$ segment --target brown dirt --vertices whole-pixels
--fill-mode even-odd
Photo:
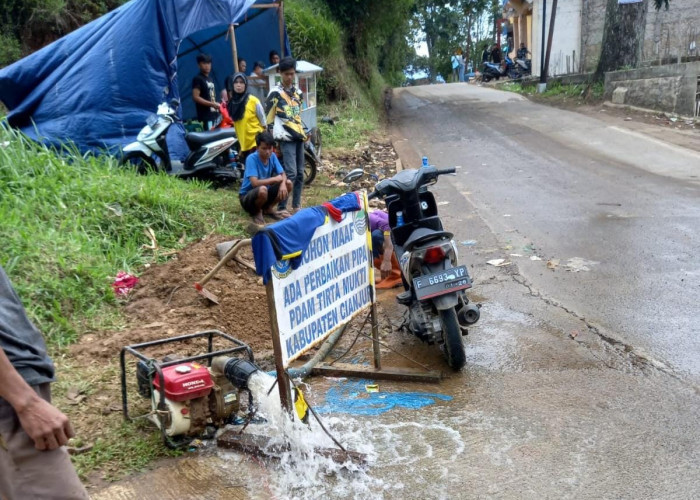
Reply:
[[[124,330],[84,335],[70,350],[76,359],[87,358],[104,358],[115,359],[123,346],[193,333],[205,330],[219,330],[241,340],[252,348],[257,357],[264,359],[270,356],[272,347],[269,326],[265,289],[255,273],[234,261],[230,262],[219,271],[205,287],[219,298],[220,305],[213,305],[194,289],[193,284],[200,279],[219,262],[215,249],[216,244],[231,239],[224,237],[211,237],[188,246],[166,263],[146,269],[124,306],[128,326]],[[162,347],[148,351],[154,355],[172,354],[172,347]],[[191,354],[199,346],[193,345],[176,354]]]

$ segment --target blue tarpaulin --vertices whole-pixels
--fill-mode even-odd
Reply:
[[[256,0],[132,0],[119,8],[84,26],[20,61],[0,70],[0,99],[9,110],[8,123],[34,138],[56,145],[70,140],[82,150],[116,149],[134,140],[149,114],[153,113],[160,102],[174,98],[182,99],[185,119],[195,114],[190,94],[192,77],[198,73],[196,55],[202,51],[214,56],[213,75],[218,90],[222,88],[224,78],[233,68],[230,42],[226,34],[229,23],[241,23],[236,33],[239,55],[248,59],[250,73],[253,57],[267,61],[267,54],[274,49],[281,53],[276,9],[250,9]],[[186,151],[183,139],[184,128],[172,127],[169,139],[172,155],[182,157]],[[271,24],[256,27],[256,18]]]

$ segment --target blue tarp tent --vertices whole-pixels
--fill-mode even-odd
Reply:
[[[277,15],[277,9],[250,9],[256,0],[132,0],[119,8],[0,71],[0,99],[10,111],[7,121],[31,137],[55,144],[71,140],[82,150],[115,149],[133,140],[157,105],[167,99],[180,98],[183,103],[185,119],[193,108],[191,101],[191,80],[197,72],[196,53],[212,50],[217,88],[222,88],[223,80],[233,66],[230,45],[225,34],[230,23],[252,20],[242,24],[236,35],[241,56],[266,59],[270,49],[281,50],[278,24],[253,32],[246,24],[256,28],[255,19],[268,20]],[[173,127],[168,139],[173,156],[182,157],[186,152],[183,127]],[[228,51],[225,55],[212,49],[228,43]],[[224,34],[213,41],[206,43],[216,34]],[[250,56],[245,52],[250,43]]]
[[[215,83],[218,92],[224,88],[224,79],[234,72],[233,60],[228,26],[215,26],[192,34],[180,43],[178,54],[178,85],[181,96],[190,96],[192,80],[199,71],[196,61],[197,53],[207,53],[212,55],[213,60],[211,76]],[[280,43],[278,9],[273,8],[257,9],[254,4],[238,22],[235,31],[238,57],[241,57],[247,61],[247,74],[252,73],[254,61],[262,61],[265,66],[269,65],[268,57],[271,50],[275,50],[281,54]],[[182,115],[184,119],[196,117],[194,102],[189,98],[184,98],[182,104]],[[284,36],[285,54],[292,54],[285,31]]]

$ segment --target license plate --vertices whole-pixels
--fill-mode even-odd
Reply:
[[[461,266],[453,268],[430,275],[417,277],[413,279],[414,289],[418,300],[434,297],[448,293],[469,288],[471,287],[471,281],[466,266]]]

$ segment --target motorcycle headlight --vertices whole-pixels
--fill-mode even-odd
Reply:
[[[150,114],[147,119],[146,122],[149,127],[154,128],[158,121],[158,116],[155,114]]]

